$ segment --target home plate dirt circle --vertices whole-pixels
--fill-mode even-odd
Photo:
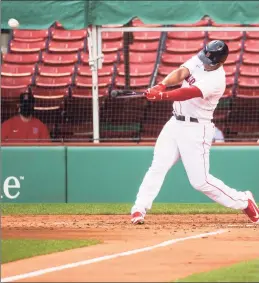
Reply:
[[[222,215],[197,215],[147,215],[145,225],[133,226],[128,215],[64,215],[6,216],[2,216],[2,235],[3,239],[14,238],[47,239],[99,239],[103,243],[99,245],[77,249],[32,258],[9,263],[2,265],[2,279],[69,264],[86,261],[92,264],[75,266],[27,278],[17,280],[17,282],[59,282],[63,281],[76,282],[167,282],[182,278],[194,273],[207,271],[236,263],[242,261],[258,258],[259,242],[259,226],[252,225],[243,214]],[[147,250],[142,248],[152,247],[171,240],[170,244]],[[107,256],[107,260],[97,262],[93,260]],[[128,253],[138,249],[142,251],[138,253]],[[209,233],[225,230],[219,234],[211,234]],[[122,253],[126,256],[110,256]]]

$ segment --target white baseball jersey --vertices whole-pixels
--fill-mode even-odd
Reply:
[[[178,115],[182,115],[196,118],[200,119],[209,120],[213,119],[213,113],[217,105],[219,100],[224,93],[226,86],[226,81],[225,72],[222,66],[214,71],[205,71],[203,64],[197,56],[193,56],[193,57],[180,66],[187,67],[191,75],[182,82],[182,87],[186,87],[195,86],[199,88],[203,94],[203,98],[194,98],[184,101],[174,102],[173,106],[174,112]]]

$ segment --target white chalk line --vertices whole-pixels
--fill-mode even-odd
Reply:
[[[175,239],[169,240],[156,245],[146,247],[120,253],[104,256],[86,260],[63,265],[39,270],[14,276],[3,278],[1,282],[13,282],[13,281],[25,279],[38,276],[49,273],[77,267],[103,261],[117,258],[135,254],[143,252],[150,251],[154,249],[171,245],[180,242],[193,239],[196,239],[209,236],[221,234],[227,231],[222,229],[213,232],[209,232],[201,234]]]

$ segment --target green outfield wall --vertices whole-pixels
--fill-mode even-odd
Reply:
[[[59,203],[68,202],[74,203],[79,202],[99,203],[104,202],[133,202],[144,175],[152,160],[153,147],[136,146],[132,147],[114,147],[102,146],[94,147],[72,146],[66,147],[56,146],[54,147],[2,147],[1,152],[2,167],[1,182],[1,201],[6,202],[17,202],[24,203],[47,202]],[[211,174],[223,180],[226,184],[239,190],[252,190],[256,198],[259,199],[259,146],[214,146],[211,150]],[[180,161],[169,171],[156,202],[180,202],[185,203],[212,202],[201,193],[193,189],[190,185],[181,161]]]

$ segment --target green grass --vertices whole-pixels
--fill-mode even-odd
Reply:
[[[259,282],[259,259],[255,259],[257,260],[248,261],[235,264],[229,267],[226,267],[218,269],[208,272],[201,273],[192,275],[182,279],[173,282]]]
[[[2,258],[2,263],[5,263],[22,259],[28,258],[39,255],[43,255],[67,250],[77,248],[89,246],[101,243],[97,240],[55,240],[45,240],[23,239],[5,239],[1,241],[1,246],[2,250],[1,254]]]
[[[21,214],[30,215],[74,215],[105,214],[129,214],[132,204],[122,203],[124,204],[109,204],[105,203],[87,204],[78,203],[74,204],[17,204],[1,203],[1,209],[2,215],[23,215]],[[152,214],[216,214],[231,213],[235,214],[240,213],[239,211],[226,208],[218,204],[213,203],[195,204],[174,204],[159,203],[155,204],[150,212]]]

